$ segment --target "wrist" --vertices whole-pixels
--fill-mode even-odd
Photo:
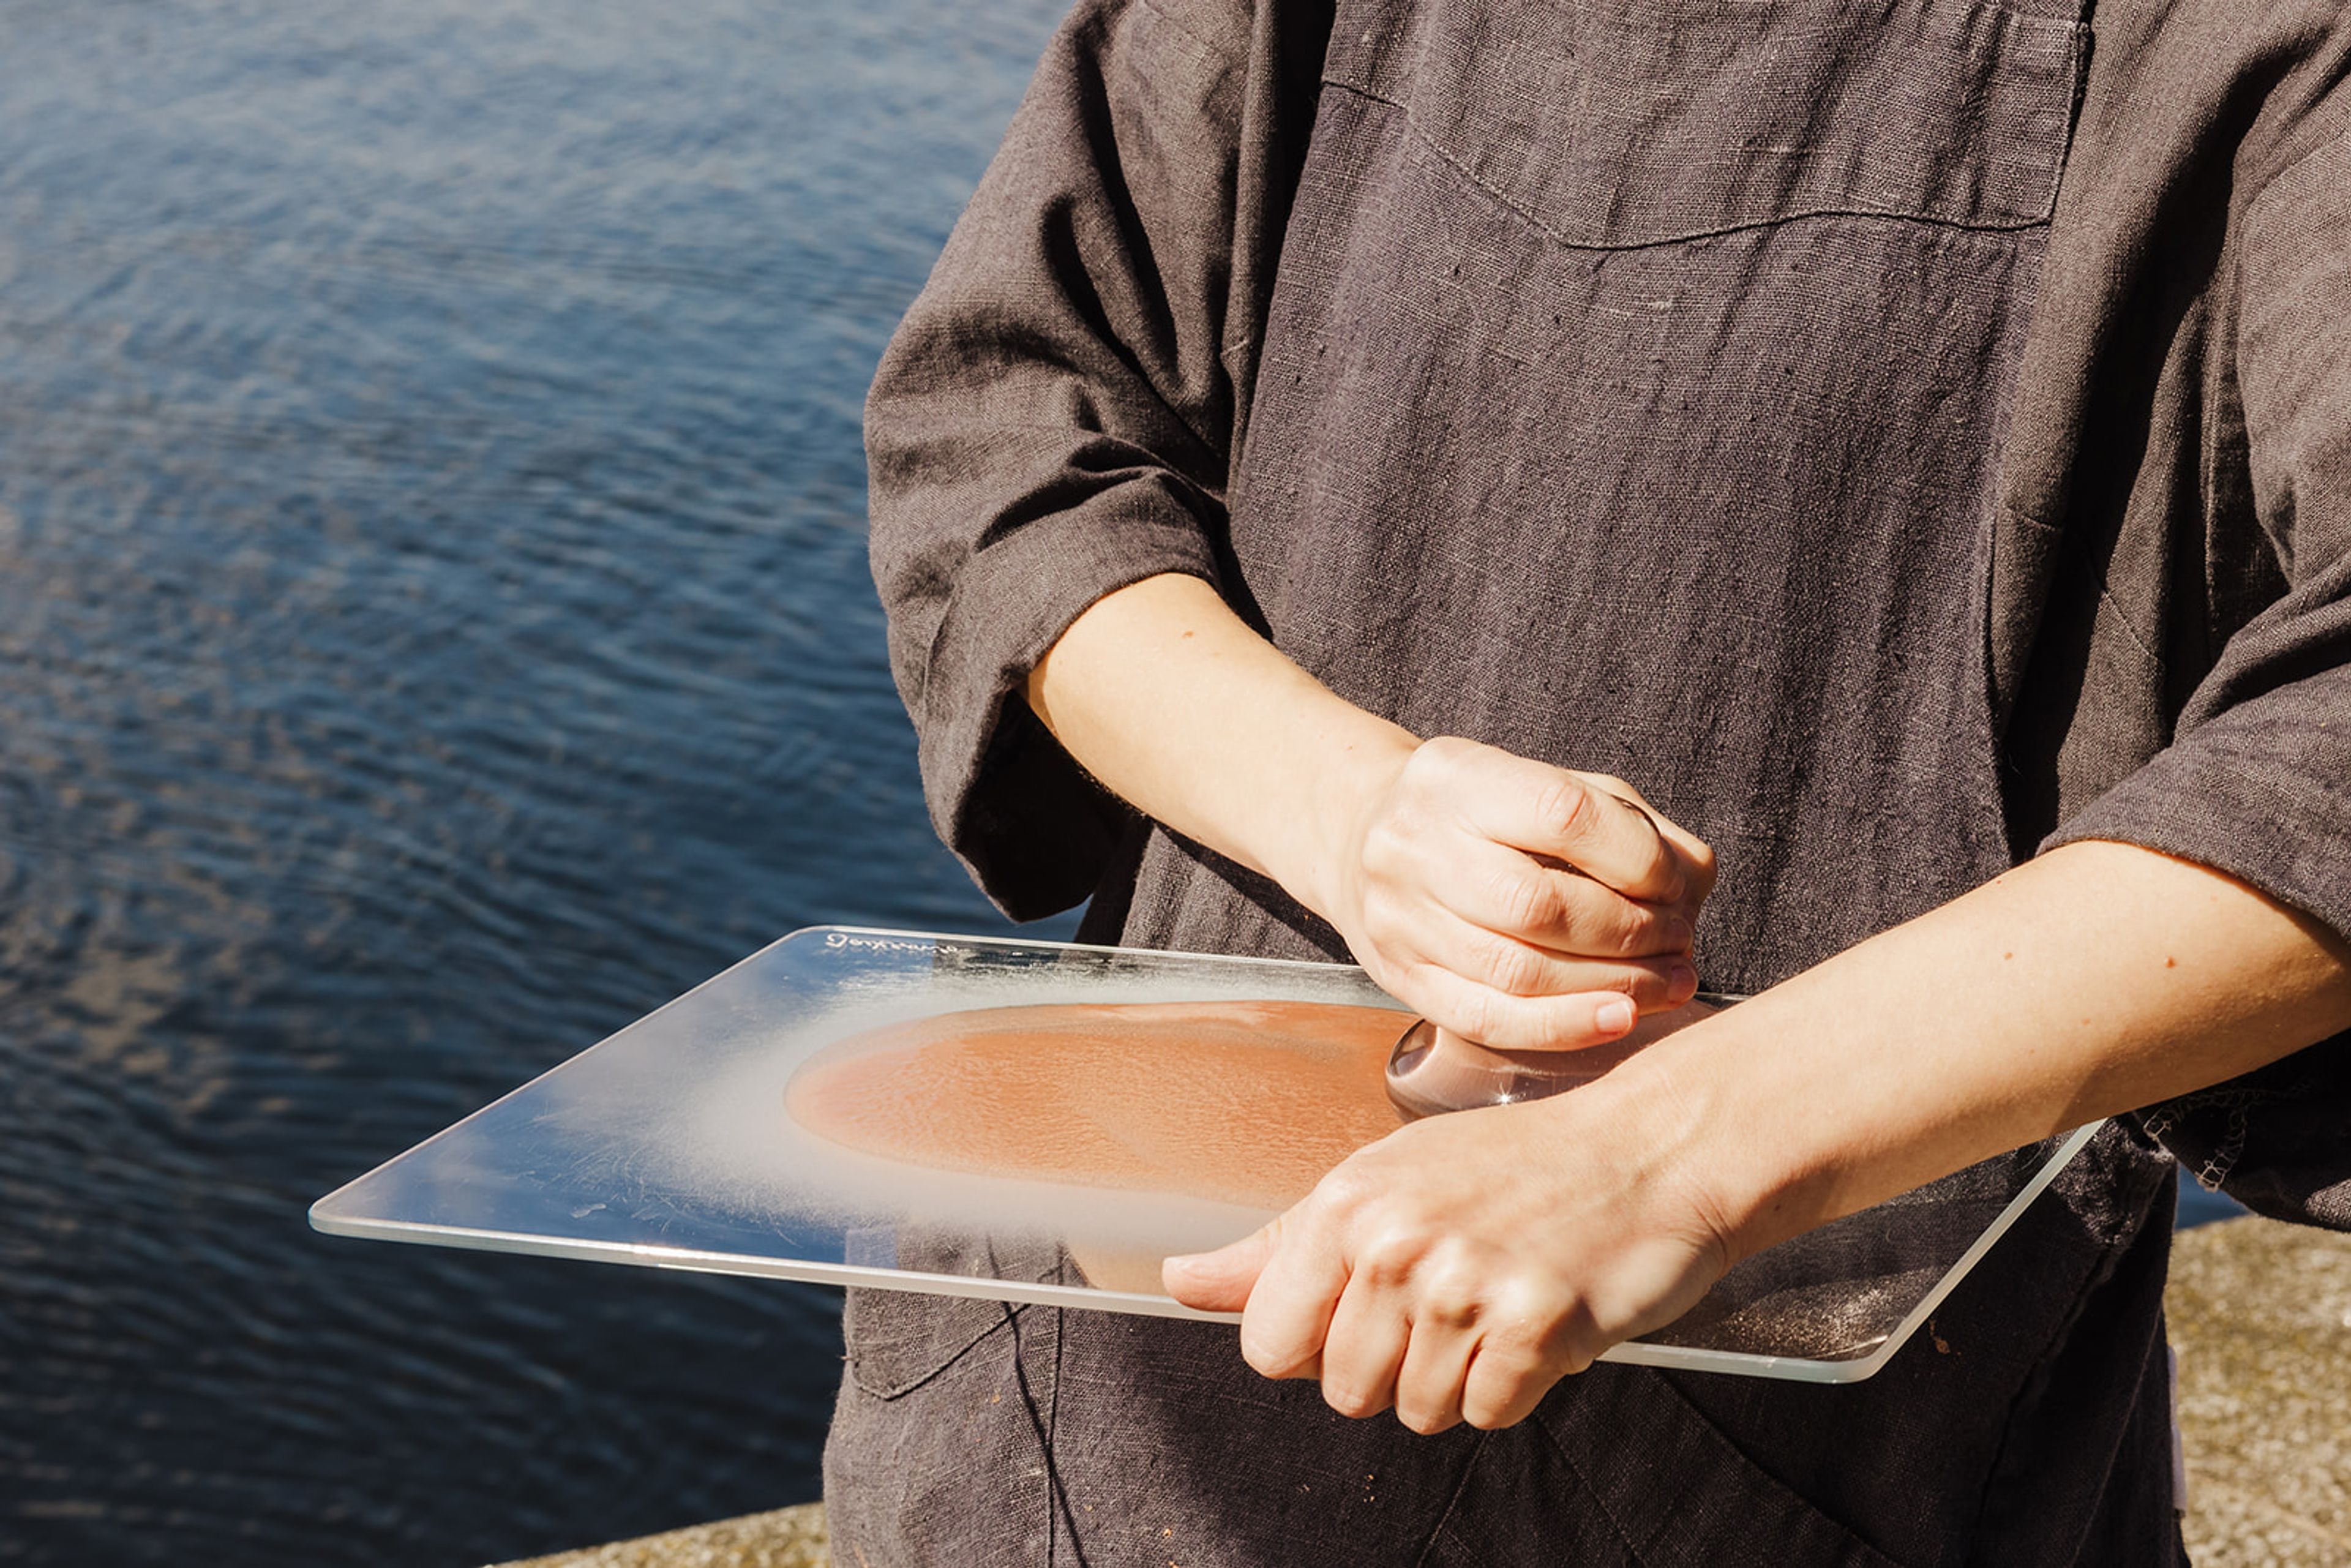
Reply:
[[[1283,887],[1320,916],[1343,926],[1368,822],[1421,741],[1409,731],[1335,698],[1326,723],[1310,735],[1294,770],[1296,789],[1273,824],[1265,868]]]
[[[1593,1099],[1583,1108],[1588,1116],[1625,1129],[1667,1202],[1706,1221],[1728,1267],[1831,1218],[1820,1160],[1805,1134],[1813,1119],[1787,1105],[1769,1065],[1770,1046],[1737,1017],[1744,1006],[1729,1009],[1682,1030],[1639,1052],[1591,1084],[1560,1099]]]

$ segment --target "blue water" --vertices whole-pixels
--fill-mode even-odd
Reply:
[[[28,1563],[456,1564],[549,1550],[809,1499],[838,1363],[835,1299],[817,1289],[334,1240],[307,1231],[308,1202],[791,927],[829,919],[986,931],[1001,925],[928,835],[864,566],[858,405],[875,357],[977,175],[1059,8],[1057,0],[617,4],[605,0],[0,0],[0,1561]]]

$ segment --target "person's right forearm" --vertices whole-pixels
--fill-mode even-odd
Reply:
[[[1337,891],[1325,885],[1337,847],[1316,841],[1318,827],[1332,830],[1403,765],[1420,742],[1414,735],[1338,697],[1245,624],[1207,583],[1188,575],[1163,575],[1145,580],[1099,600],[1071,625],[1029,677],[1027,701],[1068,751],[1106,788],[1155,820],[1276,882],[1326,919],[1334,916]]]
[[[1171,574],[1147,579],[1101,599],[1067,629],[1029,678],[1027,700],[1073,758],[1113,792],[1166,826],[1271,879],[1333,925],[1380,985],[1447,1030],[1503,1048],[1583,1047],[1619,1038],[1633,1027],[1635,1012],[1672,1009],[1694,994],[1693,920],[1714,874],[1707,847],[1654,812],[1624,781],[1569,770],[1462,739],[1420,737],[1339,697],[1246,625],[1204,580]]]

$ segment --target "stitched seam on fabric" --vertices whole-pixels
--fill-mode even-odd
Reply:
[[[2351,125],[2345,130],[2318,142],[2268,176],[2247,203],[2244,209],[2243,226],[2249,236],[2257,224],[2259,210],[2272,192],[2314,160],[2351,141]]]
[[[2243,309],[2242,246],[2231,246],[2229,255],[2229,339],[2225,359],[2226,384],[2220,394],[2234,410],[2236,428],[2245,432],[2242,456],[2247,470],[2246,495],[2252,497],[2250,416],[2243,407],[2242,389]],[[2208,666],[2216,660],[2211,644],[2212,615],[2209,607],[2216,603],[2210,546],[2218,508],[2218,464],[2213,458],[2220,423],[2210,407],[2200,410],[2198,490],[2205,538],[2206,633],[2204,654]],[[2255,528],[2261,528],[2256,508]]]
[[[1069,423],[1056,423],[1005,419],[995,419],[975,424],[971,428],[992,433],[1018,432],[1063,438],[1072,435],[1099,436],[1131,447],[1161,466],[1168,466],[1170,461],[1136,442],[1109,431]],[[1186,478],[1182,472],[1171,467],[1170,472],[1179,478]]]
[[[1019,433],[1051,437],[1058,445],[1073,435],[1102,438],[1129,448],[1149,463],[1155,473],[1163,473],[1190,489],[1207,493],[1207,486],[1171,458],[1137,441],[1113,432],[1064,423],[1059,424],[996,418],[970,427],[989,434]],[[1197,439],[1199,434],[1189,421],[1168,409],[1186,432]],[[1216,451],[1215,444],[1203,442],[1204,449]]]
[[[1825,1531],[1839,1548],[1837,1561],[1850,1568],[1905,1568],[1905,1564],[1815,1503],[1812,1499],[1746,1455],[1728,1431],[1694,1401],[1675,1387],[1674,1394],[1691,1419],[1701,1425],[1780,1496],[1784,1497],[1802,1518],[1805,1518],[1818,1530]],[[1662,1372],[1658,1375],[1672,1388],[1672,1382]]]
[[[2140,1116],[2141,1129],[2170,1153],[2165,1135],[2178,1129],[2187,1118],[2205,1110],[2224,1110],[2229,1117],[2225,1132],[2210,1156],[2189,1174],[2205,1191],[2217,1191],[2241,1158],[2249,1141],[2251,1112],[2279,1097],[2277,1091],[2223,1084],[2189,1092],[2148,1108]]]
[[[2065,530],[2061,525],[2052,523],[2018,507],[2011,497],[2002,497],[1998,503],[1998,510],[2002,517],[2055,538],[2062,538]]]
[[[1982,1538],[1986,1515],[1999,1485],[2018,1427],[2018,1408],[2026,1395],[2041,1384],[2051,1363],[2080,1319],[2089,1297],[2111,1277],[2125,1248],[2108,1248],[2085,1272],[2077,1287],[2065,1319],[2054,1330],[2010,1399],[2001,1426],[2001,1439],[1986,1469],[1976,1512],[1969,1531],[1969,1563],[1980,1562],[1973,1550]]]
[[[1624,1546],[1627,1557],[1637,1565],[1644,1562],[1626,1528],[1602,1493],[1574,1458],[1548,1428],[1538,1424],[1538,1429],[1583,1488],[1586,1494]]]
[[[2199,497],[2203,510],[2205,601],[2200,653],[2208,674],[2218,663],[2231,632],[2221,626],[2216,609],[2224,601],[2216,581],[2215,559],[2210,544],[2220,525],[2220,476],[2224,459],[2235,468],[2255,534],[2267,547],[2290,593],[2294,584],[2294,538],[2290,529],[2282,537],[2262,515],[2252,474],[2252,417],[2244,397],[2245,242],[2249,236],[2230,236],[2228,244],[2228,333],[2224,383],[2217,394],[2223,401],[2218,413],[2209,406],[2200,410]],[[2222,430],[2234,433],[2224,457]]]
[[[958,611],[968,597],[966,584],[959,575],[957,586],[948,593],[930,643],[925,653],[923,694],[925,710],[935,728],[945,728],[950,716],[932,715],[929,705],[942,648],[957,622]],[[1034,544],[1022,537],[1038,526],[1069,525],[1070,519],[1102,497],[1147,482],[1147,475],[1116,482],[1075,507],[1041,515],[1000,536],[998,539],[970,553],[975,559],[990,549],[1000,549],[1016,542]],[[1115,520],[1149,527],[1192,546],[1202,542],[1196,517],[1183,523],[1155,514],[1155,508],[1128,507]],[[1009,697],[1013,688],[1007,685],[999,697]],[[991,716],[990,731],[1001,714]],[[1040,658],[1047,649],[1040,647],[1035,657]]]
[[[1044,1478],[1048,1531],[1047,1568],[1053,1568],[1060,1516],[1068,1509],[1052,1446],[1050,1427],[1040,1407],[1023,1359],[1017,1310],[1007,1307],[1004,1322],[1013,1328],[1012,1369],[1020,1399],[1039,1444]],[[1084,1568],[1081,1552],[1076,1568]]]
[[[1006,1327],[1009,1318],[1004,1318],[991,1322],[963,1342],[935,1366],[911,1380],[876,1388],[857,1375],[857,1357],[850,1356],[852,1377],[860,1388],[872,1396],[885,1400],[895,1400],[934,1380],[954,1365],[986,1338]],[[1012,1310],[1015,1314],[1027,1309],[1024,1304]]]
[[[1425,1568],[1443,1531],[1458,1507],[1477,1466],[1492,1437],[1491,1432],[1481,1432],[1474,1444],[1453,1490],[1421,1550],[1414,1561],[1414,1568]]]
[[[1065,1339],[1065,1322],[1057,1312],[1053,1320],[1053,1381],[1048,1402],[1045,1447],[1050,1475],[1055,1467],[1053,1458],[1058,1432],[1058,1406]],[[1052,1568],[1058,1558],[1060,1522],[1068,1511],[1067,1499],[1057,1496],[1049,1497],[1048,1568]],[[1076,1538],[1074,1519],[1071,1519],[1071,1548],[1082,1559],[1082,1547]]]
[[[2100,600],[2111,609],[2131,643],[2159,669],[2166,667],[2166,660],[2146,641],[2109,589],[2102,575],[2098,587]]]
[[[2099,601],[2113,612],[2116,622],[2132,646],[2159,670],[2168,668],[2164,656],[2153,647],[2110,590],[2107,580],[2101,572],[2097,576],[2096,586]],[[2003,503],[2000,508],[2004,515],[2056,538],[2064,538],[2065,530],[2047,523]]]
[[[1940,216],[1879,208],[1820,206],[1801,208],[1761,219],[1682,232],[1643,240],[1609,242],[1581,240],[1565,235],[1505,192],[1482,177],[1431,136],[1413,114],[1409,106],[1351,81],[1326,77],[1324,84],[1399,110],[1415,138],[1461,177],[1562,249],[1585,252],[1625,253],[1766,230],[1794,222],[1829,218],[1865,219],[1924,225],[1958,232],[1985,234],[2020,234],[2050,227],[2052,214],[2009,223],[1971,223]]]
[[[1165,6],[1151,0],[1136,0],[1139,8],[1145,10],[1197,47],[1202,52],[1196,62],[1205,65],[1215,64],[1224,53],[1217,45],[1205,38],[1187,26]]]
[[[2090,16],[2095,10],[2095,0],[2085,0],[2082,14],[2073,25],[2066,66],[2073,86],[2063,147],[2059,154],[2056,176],[2050,197],[2051,215],[2053,222],[2055,205],[2062,193],[2064,172],[2071,166],[2071,157],[2088,98],[2090,85],[2086,57],[2094,37]]]
[[[2246,206],[2242,222],[2243,239],[2232,246],[2231,283],[2234,295],[2229,363],[2231,391],[2235,393],[2245,432],[2248,467],[2251,463],[2252,415],[2242,408],[2244,298],[2243,256],[2253,241],[2262,203],[2285,179],[2296,173],[2307,162],[2351,141],[2351,130],[2310,150],[2267,180]],[[2278,555],[2280,567],[2291,587],[2294,580],[2293,538],[2281,538],[2270,530],[2267,519],[2260,517],[2256,509],[2255,525]]]

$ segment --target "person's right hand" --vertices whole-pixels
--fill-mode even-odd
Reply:
[[[1371,770],[1352,788],[1350,808],[1335,814],[1322,854],[1315,903],[1381,988],[1445,1029],[1497,1050],[1573,1049],[1608,1042],[1629,1033],[1638,1015],[1680,1007],[1697,991],[1693,932],[1699,905],[1714,885],[1715,859],[1706,844],[1661,816],[1622,779],[1561,768],[1463,738],[1436,737]]]
[[[1029,674],[1025,694],[1032,709],[1080,765],[1137,810],[1277,883],[1335,925],[1378,984],[1447,1031],[1499,1050],[1580,1049],[1621,1039],[1641,1013],[1672,1009],[1694,994],[1693,922],[1715,874],[1707,846],[1658,816],[1625,783],[1563,769],[1459,738],[1425,740],[1337,695],[1240,620],[1207,581],[1164,572],[1105,595],[1072,622]]]

